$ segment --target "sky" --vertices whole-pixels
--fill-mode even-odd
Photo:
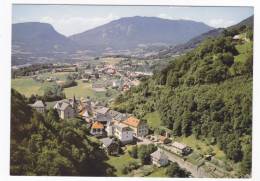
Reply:
[[[100,6],[78,5],[13,5],[12,14],[12,23],[29,22],[42,22],[49,23],[60,33],[66,36],[69,36],[73,34],[80,33],[93,28],[123,17],[139,16],[156,17],[175,20],[180,19],[192,20],[204,23],[215,28],[223,27],[227,27],[235,24],[252,15],[253,15],[253,7],[194,7],[160,6]]]

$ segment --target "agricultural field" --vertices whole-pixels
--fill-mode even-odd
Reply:
[[[75,94],[75,97],[79,98],[84,97],[90,97],[96,100],[108,101],[109,100],[117,96],[119,93],[117,90],[111,89],[108,90],[108,95],[106,95],[106,92],[95,92],[92,88],[92,84],[90,83],[84,83],[80,80],[77,80],[77,86],[66,88],[65,87],[64,92],[67,98],[73,97]],[[29,97],[33,94],[36,95],[36,94],[41,96],[44,92],[44,88],[50,85],[55,83],[53,82],[45,82],[43,83],[35,81],[32,77],[19,77],[21,78],[12,79],[11,83],[11,87],[15,89],[27,97]],[[60,80],[65,80],[67,75],[71,73],[65,72],[59,72],[55,73],[44,73],[38,76],[44,80],[48,78],[49,77],[55,77],[59,79]]]
[[[77,82],[77,86],[66,88],[64,90],[66,97],[73,97],[75,94],[75,97],[79,98],[84,97],[88,97],[86,96],[93,97],[95,96],[95,93],[93,89],[92,90],[92,86],[91,83],[83,83],[83,82],[79,80],[75,81]]]
[[[43,95],[43,87],[51,83],[42,83],[34,81],[32,78],[28,77],[24,77],[22,78],[12,79],[11,82],[11,87],[15,89],[19,92],[26,96],[26,97],[30,97],[32,94]]]

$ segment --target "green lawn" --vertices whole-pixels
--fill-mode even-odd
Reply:
[[[160,127],[160,122],[161,122],[159,113],[155,111],[156,112],[148,113],[146,114],[144,118],[147,120],[149,127],[153,128],[157,128]]]
[[[64,90],[66,97],[73,97],[74,95],[78,98],[90,96],[88,97],[94,97],[95,92],[93,91],[92,86],[90,83],[82,83],[82,81],[77,81],[78,85],[76,86],[64,89]]]
[[[131,157],[130,157],[127,150],[128,150],[132,147],[131,146],[127,146],[127,148],[124,153],[123,155],[117,156],[109,156],[109,160],[106,161],[107,163],[116,169],[116,171],[115,175],[118,176],[124,176],[121,172],[122,169],[124,165],[126,165],[130,163],[130,162],[137,161],[137,162],[140,160],[136,159],[135,159]]]
[[[19,92],[23,94],[27,97],[31,96],[33,94],[43,95],[43,87],[48,85],[51,83],[42,83],[34,81],[32,78],[28,77],[24,77],[22,78],[12,79],[11,83],[11,87],[15,89]]]
[[[167,177],[166,172],[166,167],[162,167],[158,168],[159,167],[155,168],[151,174],[147,176],[150,177]]]
[[[43,93],[44,87],[52,83],[47,82],[43,83],[37,82],[30,77],[19,77],[21,78],[12,79],[11,82],[11,87],[15,89],[19,92],[23,94],[27,97],[30,97],[32,94],[43,95]],[[43,73],[38,76],[44,79],[45,79],[50,76],[59,78],[61,80],[65,80],[66,76],[70,73],[66,72],[59,72],[55,73]]]
[[[64,89],[64,92],[67,98],[71,98],[75,95],[77,98],[86,97],[88,96],[97,100],[104,101],[114,98],[120,93],[112,88],[110,91],[111,96],[109,97],[106,96],[106,92],[95,92],[92,88],[92,84],[90,83],[84,83],[80,80],[77,80],[78,85],[73,87],[67,88]],[[23,94],[27,97],[30,97],[32,94],[43,95],[43,91],[46,86],[55,83],[45,82],[43,83],[37,82],[30,77],[22,77],[20,78],[12,79],[11,83],[11,87],[15,89],[19,92]],[[59,73],[53,73],[55,74],[47,73],[41,74],[40,76],[44,77],[44,79],[50,76],[57,77],[61,80],[64,80],[65,78],[69,73],[65,72],[61,72]]]

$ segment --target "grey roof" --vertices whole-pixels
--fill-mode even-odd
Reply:
[[[101,108],[96,110],[96,112],[102,114],[106,114],[109,109],[110,108],[104,107]]]
[[[70,103],[64,102],[57,102],[54,107],[56,109],[63,111],[72,105],[68,104]]]
[[[122,121],[126,119],[127,119],[127,115],[125,114],[119,113],[121,114],[116,115],[114,118],[115,120]]]
[[[122,121],[126,119],[127,119],[127,115],[114,110],[109,110],[108,113],[111,117],[118,121]]]
[[[120,112],[113,110],[109,110],[108,113],[110,115],[113,117],[117,116]]]
[[[31,105],[31,107],[38,108],[44,108],[45,106],[41,100],[37,100],[34,104]]]
[[[95,119],[100,122],[108,122],[112,121],[112,118],[108,115],[97,114],[96,118]]]
[[[161,150],[159,149],[157,150],[151,154],[151,157],[158,159],[168,159],[167,155]]]
[[[99,140],[104,144],[105,148],[106,147],[110,146],[114,141],[115,140],[108,137],[104,138]]]
[[[70,108],[70,104],[69,104],[65,102],[63,102],[60,108],[60,110],[64,110],[68,108],[69,106]]]
[[[175,143],[172,143],[172,146],[182,150],[183,149],[187,147],[187,145],[177,142],[173,142]]]

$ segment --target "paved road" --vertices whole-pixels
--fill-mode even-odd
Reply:
[[[208,178],[213,176],[206,173],[206,172],[203,168],[199,168],[195,165],[192,164],[192,163],[185,161],[180,157],[166,150],[165,151],[165,152],[168,157],[170,161],[178,163],[178,164],[180,167],[185,169],[191,173],[193,177],[201,178],[204,177]],[[152,143],[157,145],[160,142],[152,142],[151,140],[144,138],[137,138],[142,141],[137,142],[137,145],[141,145],[146,144],[146,145]],[[162,146],[168,149],[171,147],[164,145]]]

